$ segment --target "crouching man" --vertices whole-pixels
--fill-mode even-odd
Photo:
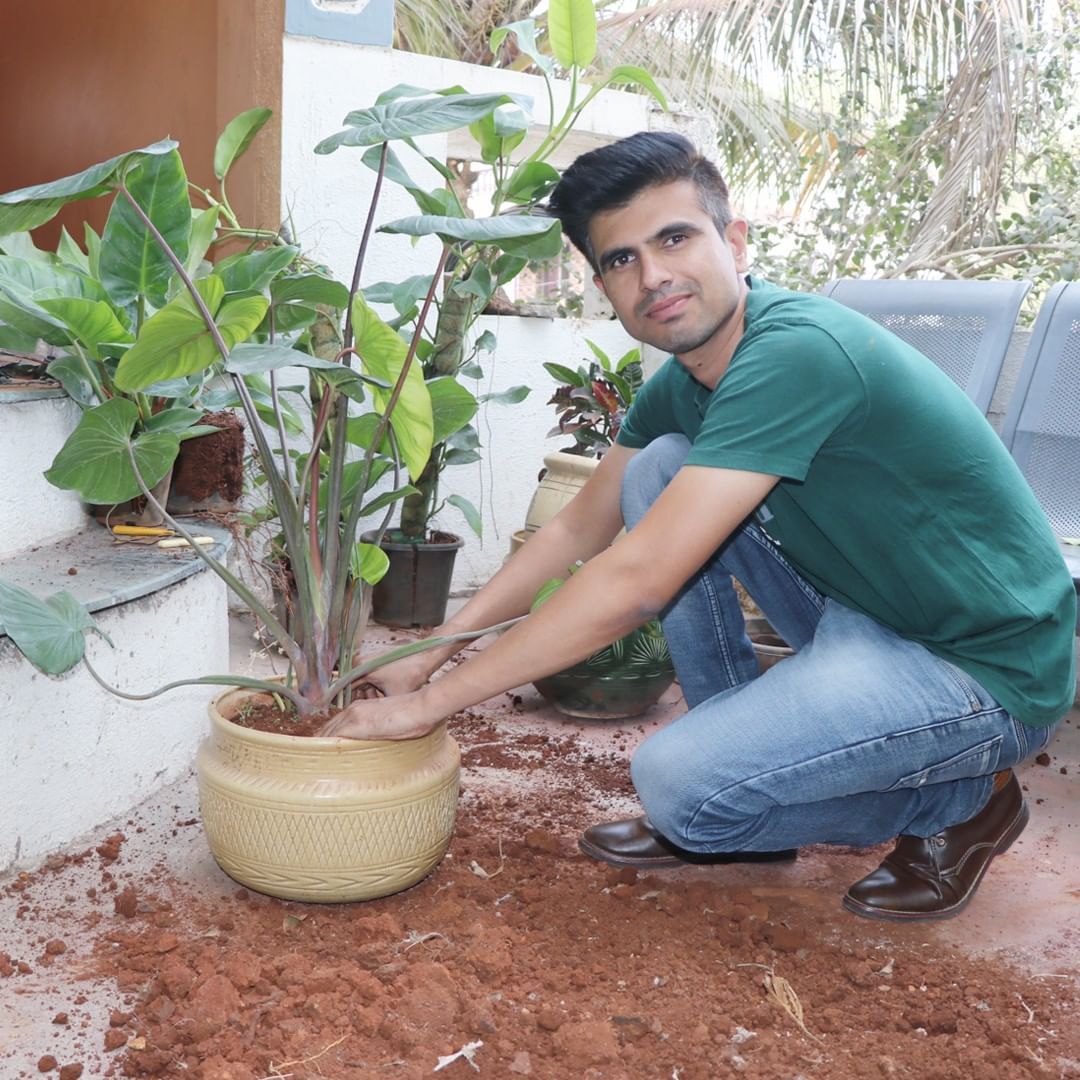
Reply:
[[[630,335],[673,354],[638,395],[617,438],[582,493],[541,531],[437,633],[469,631],[525,613],[539,585],[580,559],[587,564],[540,609],[478,655],[429,682],[453,650],[437,650],[388,665],[372,677],[387,698],[356,701],[330,722],[325,733],[367,738],[413,738],[459,710],[573,664],[659,612],[689,711],[640,745],[630,767],[646,816],[588,828],[580,843],[586,855],[647,869],[703,859],[784,858],[804,844],[872,845],[897,838],[882,866],[851,886],[842,901],[853,913],[874,918],[925,919],[951,916],[967,905],[994,856],[1005,851],[1026,826],[1028,810],[1011,767],[1042,748],[1071,701],[1074,684],[1075,593],[1045,516],[1002,444],[975,406],[931,362],[873,322],[819,295],[790,292],[747,275],[746,222],[732,215],[725,185],[713,165],[679,135],[643,133],[581,156],[567,171],[549,201]],[[734,574],[797,654],[760,676],[731,580]]]

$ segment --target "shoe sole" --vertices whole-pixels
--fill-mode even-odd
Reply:
[[[732,865],[738,863],[782,863],[796,861],[796,852],[773,853],[769,852],[755,853],[746,853],[740,858],[725,858],[722,853],[715,856],[704,855],[697,859],[685,859],[674,855],[647,857],[618,856],[592,843],[582,836],[578,841],[579,850],[590,858],[616,866],[640,869],[674,869],[684,867],[719,865]]]
[[[1030,816],[1028,804],[1024,800],[1017,815],[997,843],[988,859],[964,896],[951,907],[931,912],[908,912],[877,908],[860,903],[846,894],[842,900],[843,907],[858,916],[874,920],[904,922],[941,920],[954,917],[962,912],[973,897],[995,857],[1005,853],[1026,828]]]

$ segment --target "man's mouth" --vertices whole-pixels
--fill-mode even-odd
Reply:
[[[650,305],[645,312],[647,318],[660,320],[662,321],[680,315],[691,298],[691,294],[679,294],[666,297]]]

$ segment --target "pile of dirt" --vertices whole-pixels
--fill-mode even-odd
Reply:
[[[64,1024],[81,1024],[82,1058],[59,1061],[47,1041],[27,1060],[8,1058],[0,1070],[6,1076],[87,1077],[187,1077],[193,1080],[367,1080],[374,1077],[480,1076],[545,1080],[707,1080],[735,1074],[767,1078],[1080,1076],[1080,1038],[1069,978],[1038,977],[931,944],[918,928],[863,922],[841,912],[836,894],[791,885],[784,866],[695,867],[664,874],[640,874],[595,863],[578,854],[574,841],[582,825],[633,806],[625,761],[631,737],[613,731],[603,744],[568,725],[562,734],[513,722],[516,704],[507,703],[508,723],[466,713],[453,724],[463,751],[463,797],[450,853],[430,877],[406,893],[365,904],[325,906],[281,902],[234,886],[222,892],[198,888],[160,866],[146,876],[125,872],[125,832],[115,832],[84,853],[59,859],[9,885],[2,900],[35,932],[33,953],[0,956],[0,993],[36,973],[65,971],[108,993],[112,1012],[95,1018],[83,1010],[84,993],[61,1002]],[[74,903],[76,887],[92,893],[89,913]],[[194,822],[176,819],[173,836]]]

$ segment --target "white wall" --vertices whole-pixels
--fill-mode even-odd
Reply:
[[[282,190],[284,210],[306,252],[327,265],[339,280],[349,282],[374,176],[361,162],[363,149],[345,148],[323,157],[312,153],[317,142],[339,130],[348,111],[371,106],[380,92],[400,82],[436,89],[459,84],[471,92],[511,91],[532,96],[537,125],[547,122],[547,95],[541,78],[383,49],[286,35],[283,62]],[[466,536],[467,544],[457,561],[452,589],[458,593],[474,590],[495,572],[509,548],[510,534],[522,526],[543,456],[563,444],[544,438],[556,419],[547,402],[554,385],[540,364],[549,359],[575,366],[590,355],[583,341],[587,336],[617,356],[634,345],[617,323],[607,320],[563,320],[485,316],[475,330],[492,329],[499,341],[494,356],[482,360],[487,381],[481,393],[523,384],[534,388],[530,397],[517,406],[485,405],[477,421],[484,457],[482,463],[445,470],[442,495],[458,492],[482,508],[484,536],[477,541],[456,509],[447,509],[438,522],[443,528]],[[584,113],[554,163],[563,166],[585,150],[649,127],[676,125],[668,116],[658,121],[646,96],[605,90]],[[407,237],[375,233],[361,284],[431,272],[438,255],[438,241],[429,237],[414,246]],[[412,199],[394,184],[384,188],[377,220],[383,222],[418,213]],[[470,155],[474,145],[467,137],[436,135],[424,140],[424,151],[439,158]],[[414,179],[434,188],[441,182],[426,164],[397,142],[395,146]],[[543,132],[538,125],[522,146],[523,156]],[[566,86],[557,87],[556,111],[565,100]]]
[[[67,396],[14,402],[3,400],[0,427],[0,460],[18,475],[9,474],[0,488],[0,559],[36,544],[50,543],[78,531],[87,521],[84,507],[75,493],[58,489],[41,479],[41,474],[50,467],[57,451],[78,422],[81,412],[78,406]]]
[[[199,686],[179,689],[147,702],[126,702],[103,691],[82,667],[58,679],[36,672],[7,637],[0,636],[0,817],[0,875],[11,869],[35,865],[41,858],[134,805],[189,770],[197,744],[207,728],[206,704],[218,688]],[[96,613],[94,618],[117,647],[92,639],[88,650],[96,669],[108,683],[131,692],[145,692],[176,679],[227,673],[229,656],[224,584],[215,575],[203,571],[148,597]]]

